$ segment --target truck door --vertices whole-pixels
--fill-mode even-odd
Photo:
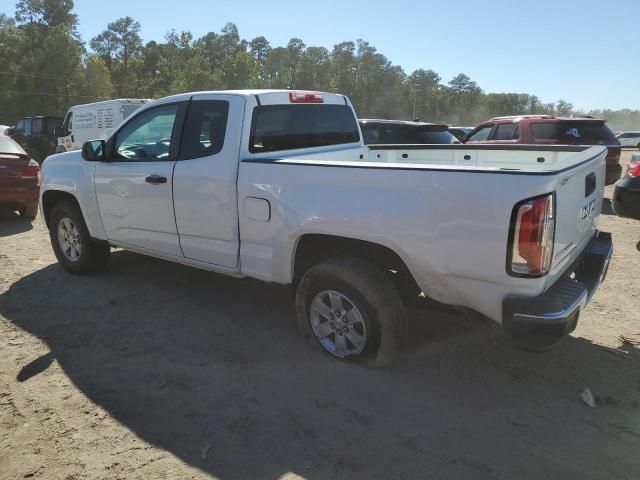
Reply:
[[[134,117],[121,128],[109,142],[108,159],[96,165],[95,178],[96,194],[102,220],[108,238],[116,242],[178,257],[183,257],[179,244],[173,205],[172,177],[176,161],[186,102],[178,102],[156,106]]]
[[[193,97],[188,108],[180,152],[174,175],[174,203],[181,248],[186,258],[232,269],[239,268],[239,245],[237,187],[238,158],[244,111],[244,97],[220,94],[212,94]]]

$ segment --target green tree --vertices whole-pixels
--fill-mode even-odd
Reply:
[[[110,65],[115,59],[123,62],[125,68],[128,67],[130,58],[142,52],[142,41],[140,36],[141,24],[130,17],[125,17],[108,24],[107,29],[99,35],[90,40],[90,47]]]
[[[301,39],[297,38],[293,38],[288,41],[287,49],[289,64],[289,73],[288,71],[289,80],[288,84],[289,88],[294,88],[295,86],[297,70],[302,58],[306,45]]]
[[[110,72],[104,60],[95,56],[88,56],[85,63],[84,74],[83,95],[87,98],[95,97],[92,100],[98,101],[112,99],[113,89]]]
[[[76,33],[77,18],[73,11],[73,0],[19,0],[16,5],[16,25],[19,32],[14,39],[11,63],[14,72],[8,84],[15,102],[14,110],[18,116],[29,115],[62,115],[70,104],[82,100],[81,88],[83,79],[82,64],[83,47]]]
[[[572,114],[573,114],[574,108],[572,104],[564,100],[561,99],[556,102],[555,109],[555,114],[558,116],[568,116]]]

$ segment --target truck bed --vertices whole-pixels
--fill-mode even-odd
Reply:
[[[267,198],[271,206],[272,218],[268,225],[240,220],[243,273],[284,283],[290,281],[290,270],[280,270],[277,259],[271,266],[264,265],[263,258],[290,256],[295,249],[295,239],[305,232],[360,238],[387,246],[405,260],[418,284],[429,296],[444,303],[471,307],[500,322],[502,300],[509,295],[539,295],[558,278],[579,255],[595,231],[595,224],[580,226],[578,220],[586,199],[584,175],[595,172],[598,188],[589,194],[592,199],[603,193],[605,147],[457,145],[409,146],[384,145],[273,157],[261,155],[241,161],[239,180],[239,197]],[[509,276],[505,267],[511,215],[515,205],[522,200],[555,192],[558,216],[552,272],[542,279],[526,279]],[[591,214],[595,217],[601,212],[599,203]]]

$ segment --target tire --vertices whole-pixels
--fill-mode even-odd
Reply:
[[[20,215],[24,218],[32,221],[36,219],[38,212],[38,205],[36,204],[34,205],[28,205],[19,210]]]
[[[60,202],[54,208],[51,214],[49,225],[50,239],[55,254],[61,266],[67,271],[73,274],[84,275],[95,272],[105,267],[109,258],[110,248],[108,244],[103,242],[98,242],[92,239],[87,228],[81,212],[77,206],[70,202]],[[70,247],[63,250],[65,244]]]
[[[407,333],[407,316],[406,309],[396,288],[383,271],[368,261],[355,257],[339,257],[327,260],[310,268],[303,276],[296,289],[295,307],[299,326],[304,336],[310,341],[337,358],[362,363],[368,366],[380,368],[390,365],[405,342]]]

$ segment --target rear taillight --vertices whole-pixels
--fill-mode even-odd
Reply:
[[[514,209],[512,215],[507,264],[508,273],[513,276],[526,277],[543,277],[550,271],[552,260],[556,219],[555,215],[554,194],[549,194],[544,196],[526,200],[517,204]]]
[[[290,103],[324,103],[324,98],[322,93],[318,92],[297,91],[293,91],[289,93]]]
[[[640,161],[631,161],[629,165],[627,173],[629,176],[636,177],[640,177]]]
[[[23,178],[36,178],[38,186],[40,185],[40,172],[41,170],[39,165],[34,159],[30,159],[28,164],[23,170],[21,176]]]

